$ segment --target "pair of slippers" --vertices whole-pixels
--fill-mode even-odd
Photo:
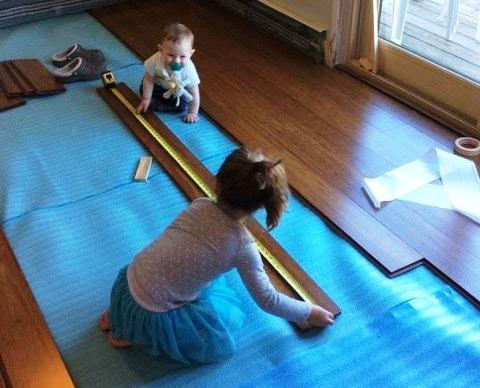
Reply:
[[[106,67],[104,54],[99,49],[87,49],[78,44],[74,44],[74,45],[61,52],[55,54],[51,57],[53,65],[58,68],[54,73],[56,80],[62,83],[68,83],[78,81],[94,80],[100,78],[101,74],[106,71]]]

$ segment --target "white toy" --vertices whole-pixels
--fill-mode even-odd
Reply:
[[[176,105],[178,108],[180,101],[180,97],[184,97],[187,102],[191,102],[193,100],[193,96],[185,89],[181,79],[181,75],[179,71],[173,71],[169,79],[167,79],[168,85],[168,89],[163,95],[164,99],[168,99],[173,96],[173,97],[177,98]]]

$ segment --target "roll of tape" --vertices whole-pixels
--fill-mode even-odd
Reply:
[[[474,138],[470,137],[462,137],[455,140],[455,151],[459,154],[466,156],[475,156],[480,154],[480,141]]]

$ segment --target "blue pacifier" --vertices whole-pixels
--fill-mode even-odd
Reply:
[[[181,70],[183,66],[181,62],[172,62],[170,65],[171,70],[173,71],[177,71]]]

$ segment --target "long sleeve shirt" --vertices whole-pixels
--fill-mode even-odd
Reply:
[[[195,300],[203,288],[220,275],[234,268],[237,269],[244,284],[255,301],[263,310],[288,320],[297,322],[304,321],[310,313],[311,305],[305,302],[298,301],[276,291],[265,272],[261,258],[251,234],[241,223],[228,215],[212,201],[206,198],[199,198],[191,203],[164,232],[148,246],[136,255],[127,272],[129,288],[135,301],[148,310],[158,312],[170,310]]]

